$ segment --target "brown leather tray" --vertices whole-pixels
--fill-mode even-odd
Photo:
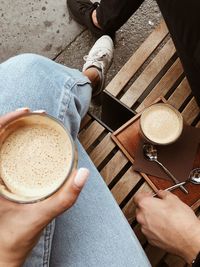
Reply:
[[[141,137],[139,131],[139,120],[141,113],[135,116],[116,131],[111,135],[112,138],[120,148],[129,160],[134,164],[134,160],[135,156],[134,156],[137,151],[138,146],[141,140]],[[184,186],[188,189],[189,193],[188,195],[185,194],[179,189],[174,190],[173,193],[175,194],[183,201],[194,209],[200,206],[200,185],[194,185],[190,183]],[[139,173],[144,177],[147,182],[152,188],[155,192],[159,189],[164,189],[174,184],[171,180],[159,178],[153,175],[148,175],[142,172]],[[193,169],[194,168],[200,167],[200,145],[199,145],[193,165]],[[155,164],[154,162],[149,164]]]

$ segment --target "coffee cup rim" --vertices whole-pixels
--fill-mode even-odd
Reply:
[[[171,105],[167,103],[155,103],[150,106],[146,108],[145,108],[140,117],[140,130],[144,138],[149,142],[156,145],[168,145],[173,143],[177,141],[181,135],[183,130],[183,117],[181,113],[175,108]],[[145,134],[142,128],[142,122],[145,115],[150,109],[155,107],[156,106],[166,106],[175,112],[177,116],[178,116],[180,120],[180,124],[179,131],[175,139],[171,141],[166,143],[158,142],[153,141],[148,138]]]
[[[51,120],[52,120],[58,124],[63,128],[69,139],[71,147],[72,153],[72,157],[70,163],[70,165],[66,174],[66,176],[61,183],[56,189],[45,195],[34,199],[26,200],[16,199],[8,196],[2,193],[0,189],[0,196],[4,197],[6,199],[16,203],[25,204],[31,204],[35,203],[40,202],[48,198],[57,192],[65,183],[69,177],[70,173],[71,174],[74,167],[74,164],[76,160],[76,147],[71,135],[68,129],[64,126],[62,122],[53,116],[46,113],[34,112],[30,112],[28,113],[22,114],[22,115],[6,124],[0,129],[0,133],[6,131],[6,129],[8,126],[16,121],[25,117],[33,116],[37,116],[46,117]]]

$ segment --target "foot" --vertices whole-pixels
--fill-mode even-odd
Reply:
[[[99,82],[97,87],[93,89],[93,97],[96,96],[101,93],[102,90],[104,86],[105,79],[105,75],[107,72],[111,64],[113,56],[114,47],[112,39],[109,36],[105,35],[98,39],[89,52],[88,56],[84,56],[85,63],[83,67],[83,72],[89,69],[90,68],[96,68],[98,72],[99,76]]]
[[[70,13],[74,20],[78,22],[78,23],[87,27],[92,33],[95,37],[99,38],[103,35],[105,34],[103,30],[95,26],[94,22],[93,24],[92,15],[93,11],[99,6],[99,3],[98,2],[92,3],[91,1],[87,0],[67,0],[68,10],[69,8]]]

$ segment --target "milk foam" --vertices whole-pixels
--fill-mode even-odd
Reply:
[[[66,175],[70,167],[72,155],[72,150],[70,142],[64,134],[50,126],[46,125],[35,125],[31,126],[24,126],[19,128],[7,137],[0,150],[0,174],[3,181],[11,192],[20,196],[27,197],[41,197],[51,193],[60,186],[66,177]]]
[[[157,104],[152,106],[143,114],[141,124],[142,130],[145,136],[150,140],[156,143],[158,143],[163,144],[172,142],[179,136],[182,129],[182,122],[181,118],[170,106],[161,104]]]

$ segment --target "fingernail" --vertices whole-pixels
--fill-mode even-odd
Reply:
[[[28,111],[30,109],[27,107],[24,107],[16,109],[16,111]]]
[[[46,111],[41,109],[42,110],[36,110],[32,112],[34,113],[46,113]]]
[[[77,187],[82,188],[84,186],[87,181],[89,177],[89,170],[85,168],[80,168],[77,173],[74,179],[74,182]]]

